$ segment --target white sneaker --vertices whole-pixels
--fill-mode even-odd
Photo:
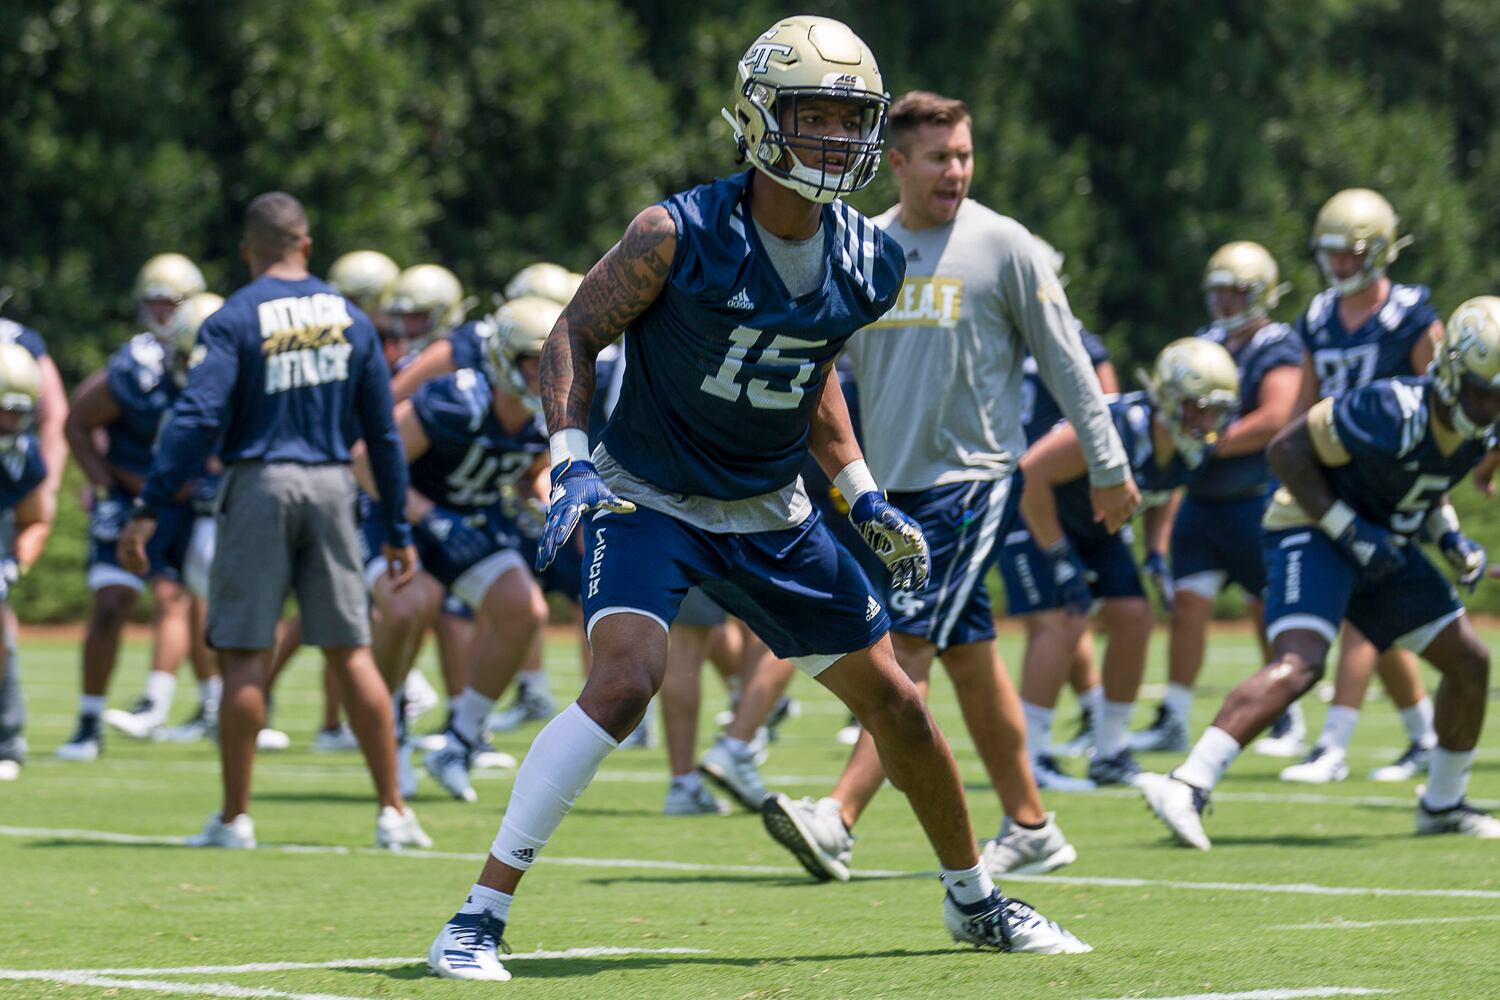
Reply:
[[[418,775],[413,761],[414,750],[413,743],[408,739],[398,742],[396,759],[398,788],[403,799],[407,799],[416,796],[418,789]]]
[[[1067,840],[1056,823],[1053,813],[1047,813],[1045,825],[1041,829],[1032,830],[1014,823],[1009,816],[1004,818],[995,839],[983,843],[981,851],[981,861],[990,877],[997,880],[1005,874],[1043,874],[1070,864],[1077,859],[1077,851]]]
[[[495,732],[510,732],[528,724],[549,721],[557,712],[556,702],[550,692],[544,685],[532,683],[518,683],[515,698],[511,705],[502,710],[493,712],[489,715],[487,724],[489,729]]]
[[[444,926],[430,947],[428,958],[429,970],[440,978],[505,982],[512,978],[500,961],[499,952],[502,948],[509,951],[503,940],[505,923],[487,912],[478,914],[455,914]]]
[[[1166,825],[1180,843],[1205,851],[1211,850],[1211,843],[1203,829],[1202,814],[1208,800],[1208,793],[1171,776],[1144,772],[1137,779],[1135,784],[1143,793],[1149,807]]]
[[[1484,839],[1500,839],[1500,820],[1471,806],[1465,800],[1447,809],[1436,811],[1429,811],[1425,804],[1419,800],[1416,812],[1415,829],[1416,835],[1458,834]]]
[[[131,710],[106,709],[102,715],[104,723],[131,738],[142,740],[151,738],[153,734],[165,721],[165,710],[159,710],[150,699],[142,696]]]
[[[220,814],[216,813],[209,818],[200,834],[189,836],[185,842],[188,847],[214,847],[232,849],[254,849],[257,845],[253,823],[248,814],[241,814],[228,823],[223,822]]]
[[[0,760],[0,781],[14,781],[19,778],[21,771],[21,766],[20,762],[10,759]]]
[[[820,881],[837,880],[845,883],[850,877],[849,866],[854,838],[842,820],[839,803],[831,798],[791,800],[787,795],[778,793],[769,796],[762,802],[761,813],[765,828],[775,840],[790,851],[811,875]]]
[[[287,750],[291,743],[288,733],[272,728],[263,728],[257,733],[256,750],[274,752]]]
[[[1315,747],[1305,760],[1298,764],[1287,767],[1280,772],[1280,780],[1293,783],[1324,784],[1342,781],[1347,779],[1349,772],[1344,751],[1335,747],[1319,745]]]
[[[1028,904],[1019,900],[1006,899],[997,888],[987,901],[967,906],[958,903],[949,893],[944,897],[944,923],[955,941],[1006,952],[1048,954],[1079,954],[1091,952],[1092,948],[1056,923],[1044,917]]]
[[[398,812],[393,806],[382,807],[377,817],[375,844],[377,849],[394,850],[398,851],[408,847],[427,849],[433,847],[433,842],[420,825],[414,812],[408,806]]]
[[[318,753],[357,752],[359,748],[358,740],[346,722],[336,727],[320,729],[315,736],[312,743],[312,750]]]
[[[1252,751],[1264,756],[1287,758],[1303,757],[1307,752],[1305,720],[1299,703],[1294,703],[1276,719],[1267,735],[1257,740],[1252,746]]]
[[[200,704],[198,712],[190,719],[178,726],[158,728],[152,735],[154,739],[160,742],[183,743],[197,742],[212,738],[216,731],[216,718],[211,717]]]
[[[724,737],[720,737],[704,754],[698,766],[698,771],[728,793],[744,808],[757,812],[768,793],[756,766],[753,751],[741,755],[734,752],[727,744]]]
[[[1062,770],[1056,759],[1045,754],[1032,757],[1031,766],[1038,789],[1061,791],[1093,791],[1096,787],[1096,783],[1086,778],[1080,778],[1069,775]]]
[[[64,761],[85,762],[97,760],[102,748],[102,736],[99,717],[95,716],[80,716],[76,730],[69,740],[58,747],[56,754],[59,759]]]
[[[408,674],[403,687],[404,702],[402,707],[408,724],[439,705],[440,698],[437,692],[423,674],[419,670],[413,669]]]
[[[1391,783],[1409,781],[1426,773],[1430,749],[1412,743],[1403,754],[1394,763],[1375,769],[1368,775],[1372,781]]]
[[[469,750],[460,737],[450,730],[448,738],[443,747],[426,755],[424,765],[430,775],[455,798],[468,802],[476,802],[478,797],[469,777]]]
[[[688,783],[674,779],[669,782],[664,808],[664,815],[728,815],[731,811],[728,804],[714,796],[701,781]]]

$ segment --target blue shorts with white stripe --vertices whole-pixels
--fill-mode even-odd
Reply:
[[[891,492],[889,500],[919,523],[928,541],[933,565],[927,586],[920,593],[889,593],[887,602],[894,632],[926,638],[940,649],[993,639],[996,635],[985,576],[998,557],[999,545],[1015,518],[1019,491],[1014,488],[1014,476],[996,480],[978,480],[948,484],[917,492]]]

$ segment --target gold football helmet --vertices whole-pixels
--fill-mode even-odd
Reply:
[[[529,296],[541,297],[565,305],[569,302],[576,287],[571,280],[570,272],[559,265],[546,262],[538,262],[529,265],[517,273],[505,287],[504,294],[507,301]]]
[[[1500,392],[1500,296],[1479,296],[1462,302],[1449,319],[1429,370],[1439,397],[1450,408],[1454,428],[1464,437],[1480,439],[1492,432],[1494,424],[1481,424],[1470,417],[1461,403],[1460,390],[1465,382],[1477,385],[1491,392]]]
[[[198,356],[197,343],[198,332],[203,322],[222,307],[225,299],[217,294],[204,292],[193,296],[180,304],[167,325],[170,346],[168,354],[171,374],[179,388],[186,384],[188,371]]]
[[[1190,466],[1197,466],[1205,447],[1214,443],[1237,411],[1240,397],[1238,368],[1228,350],[1216,343],[1199,337],[1187,337],[1170,342],[1158,355],[1150,372],[1138,370],[1137,375],[1153,405],[1166,424],[1176,447]],[[1196,431],[1186,426],[1186,412],[1188,407],[1212,412],[1212,421],[1206,430]]]
[[[0,411],[19,414],[21,419],[10,431],[0,434],[0,453],[7,453],[14,450],[20,437],[30,431],[34,424],[41,391],[41,375],[39,366],[29,351],[15,343],[0,343]]]
[[[446,268],[436,264],[418,264],[400,272],[384,305],[384,311],[390,315],[401,339],[410,342],[411,349],[416,350],[437,337],[443,336],[462,321],[466,305],[462,285],[454,274]]]
[[[496,389],[516,396],[532,413],[541,413],[541,400],[528,384],[518,364],[520,357],[539,356],[549,334],[561,315],[564,306],[552,300],[538,296],[524,296],[506,301],[489,319],[495,326],[493,335],[485,339],[488,373]]]
[[[1352,294],[1378,280],[1398,257],[1400,250],[1411,242],[1410,237],[1398,237],[1398,218],[1390,203],[1380,194],[1370,189],[1354,188],[1338,192],[1323,205],[1316,219],[1310,243],[1310,247],[1328,286],[1341,295]],[[1331,250],[1361,255],[1360,271],[1346,278],[1339,278],[1330,269],[1327,255]]]
[[[167,340],[166,326],[170,319],[170,310],[152,309],[148,303],[169,302],[175,306],[191,296],[206,291],[206,284],[200,269],[185,255],[169,252],[153,256],[142,267],[136,277],[133,294],[138,306],[138,315],[145,328],[160,340]]]
[[[737,90],[732,108],[723,111],[743,155],[768,177],[814,202],[827,203],[865,187],[876,175],[883,147],[889,102],[876,61],[865,43],[844,24],[830,18],[804,15],[783,19],[759,36],[739,60]],[[801,135],[794,124],[790,134],[783,129],[781,114],[789,111],[795,124],[799,100],[831,99],[856,105],[859,118],[858,136]],[[828,170],[827,157],[842,156],[842,169]]]
[[[1203,291],[1210,316],[1232,334],[1256,321],[1265,319],[1291,286],[1279,283],[1279,270],[1273,257],[1262,245],[1251,241],[1235,241],[1220,247],[1208,260],[1203,279]],[[1242,311],[1226,317],[1219,316],[1215,308],[1214,293],[1222,288],[1246,293],[1246,306]]]
[[[368,315],[375,313],[401,273],[400,268],[390,257],[378,251],[370,250],[357,250],[342,255],[333,262],[328,273],[328,283]]]

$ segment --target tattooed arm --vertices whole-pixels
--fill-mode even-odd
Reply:
[[[674,257],[677,238],[675,224],[666,209],[658,205],[643,210],[632,222],[619,242],[591,269],[549,335],[541,355],[541,391],[548,430],[553,433],[569,428],[586,429],[595,385],[595,366],[598,353],[622,334],[628,325],[654,302],[664,288]]]

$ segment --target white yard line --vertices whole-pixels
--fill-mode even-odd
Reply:
[[[1425,926],[1433,924],[1451,924],[1481,921],[1500,921],[1500,913],[1479,915],[1418,918],[1410,918],[1364,921],[1351,921],[1340,918],[1330,921],[1297,924],[1269,925],[1266,930],[1312,930],[1357,929],[1392,926]]]
[[[1221,992],[1151,998],[1142,998],[1135,994],[1112,998],[1100,998],[1100,1000],[1300,1000],[1304,998],[1316,998],[1346,996],[1365,996],[1391,994],[1392,990],[1350,987],[1313,987],[1309,988],[1269,989],[1235,992]]]
[[[302,993],[221,983],[195,983],[99,976],[84,972],[57,970],[38,972],[0,969],[0,980],[49,982],[114,990],[133,990],[146,992],[231,998],[271,998],[275,1000],[371,1000],[367,998],[321,993]]]
[[[1156,887],[1195,891],[1363,897],[1450,898],[1500,900],[1500,890],[1441,888],[1432,889],[1364,886],[1330,886],[1308,883],[1258,883],[1204,882],[1121,877],[1052,875],[1009,875],[1002,881],[1112,888],[1135,888]],[[793,866],[739,865],[646,859],[543,856],[537,862],[551,865],[603,869],[632,869],[731,874],[759,874],[779,876],[802,876],[804,870]],[[75,829],[17,827],[0,825],[0,836],[32,839],[41,838],[167,846],[183,846],[184,837],[153,836]],[[339,855],[370,855],[403,859],[483,862],[487,854],[414,850],[394,852],[336,845],[263,844],[259,850],[292,853]],[[861,878],[890,878],[921,877],[928,872],[897,870],[855,870],[853,874]]]

